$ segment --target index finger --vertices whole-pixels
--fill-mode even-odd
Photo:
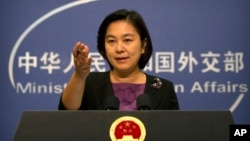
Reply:
[[[79,42],[77,42],[74,46],[72,51],[73,55],[73,56],[77,56],[78,54],[78,49],[81,43]]]
[[[82,50],[86,48],[84,47],[87,46],[80,42],[77,42],[74,47],[72,51],[74,57],[75,55],[75,58],[78,54],[82,54]]]

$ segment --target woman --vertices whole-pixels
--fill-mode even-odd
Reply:
[[[136,110],[137,108],[136,101],[139,95],[148,95],[150,98],[150,104],[149,108],[153,110],[178,110],[179,108],[178,101],[174,90],[173,83],[165,79],[149,75],[143,72],[142,71],[150,58],[152,53],[152,45],[150,35],[142,17],[135,11],[130,11],[122,9],[112,13],[105,18],[99,28],[97,40],[97,47],[99,52],[108,63],[110,67],[110,71],[106,72],[90,72],[91,61],[91,57],[88,57],[89,50],[88,46],[80,42],[76,43],[73,49],[74,62],[75,66],[75,71],[72,75],[65,89],[62,94],[59,105],[60,110],[66,109],[73,110],[105,110],[106,99],[111,96],[116,96],[119,100],[119,110]]]

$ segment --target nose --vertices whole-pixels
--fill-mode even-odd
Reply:
[[[119,41],[116,46],[116,51],[117,53],[121,53],[124,52],[124,47],[122,43],[122,42]]]

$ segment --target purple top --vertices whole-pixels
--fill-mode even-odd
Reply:
[[[136,100],[137,96],[138,96],[144,93],[145,85],[146,84],[140,84],[122,83],[112,83],[112,85],[114,93],[115,96],[118,97],[118,98],[120,102],[119,110],[123,110],[125,111],[132,110],[136,110]]]

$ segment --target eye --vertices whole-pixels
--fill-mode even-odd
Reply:
[[[115,42],[115,40],[113,39],[108,39],[107,42],[109,44],[114,44]]]
[[[125,43],[129,43],[132,42],[132,39],[128,39],[130,38],[124,40]]]

